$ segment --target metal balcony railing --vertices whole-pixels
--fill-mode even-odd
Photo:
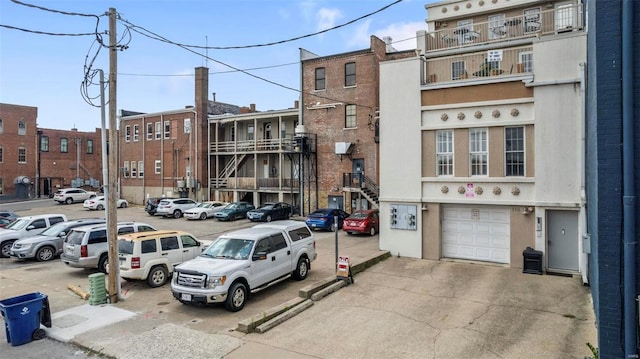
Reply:
[[[551,35],[566,32],[582,30],[584,26],[583,21],[582,4],[564,4],[550,10],[540,11],[534,9],[526,10],[525,14],[505,17],[494,17],[491,21],[476,23],[469,23],[454,27],[441,28],[427,35],[425,47],[427,53],[468,47],[484,44],[534,37]]]

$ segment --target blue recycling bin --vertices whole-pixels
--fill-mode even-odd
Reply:
[[[7,341],[13,346],[18,346],[29,342],[33,340],[39,340],[45,337],[45,331],[39,327],[41,323],[47,327],[51,328],[51,316],[48,299],[46,295],[39,292],[35,292],[16,297],[5,299],[0,301],[0,313],[4,319]]]

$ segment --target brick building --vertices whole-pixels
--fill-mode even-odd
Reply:
[[[39,132],[40,138],[40,159],[39,186],[36,186],[36,191],[40,188],[40,195],[45,196],[55,192],[58,188],[75,187],[83,187],[90,190],[98,190],[103,183],[102,160],[102,151],[101,128],[96,128],[95,132],[83,132],[76,129],[64,130],[41,128]]]
[[[37,117],[38,109],[34,107],[0,103],[0,198],[31,198],[34,194],[34,185],[37,169]]]
[[[341,208],[352,211],[358,208],[377,208],[379,168],[379,150],[377,140],[377,113],[379,105],[379,64],[384,61],[415,56],[415,51],[397,51],[384,41],[371,35],[370,48],[356,51],[322,57],[303,50],[301,55],[303,84],[302,93],[302,132],[312,135],[318,142],[312,146],[316,151],[316,163],[311,156],[304,173],[307,189],[303,213],[322,207]]]

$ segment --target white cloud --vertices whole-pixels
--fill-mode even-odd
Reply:
[[[367,48],[370,46],[370,42],[371,30],[370,32],[371,19],[367,19],[367,20],[360,24],[355,27],[353,31],[349,33],[349,39],[345,42],[349,48],[360,49]]]
[[[316,15],[317,25],[317,31],[321,31],[336,26],[336,21],[343,18],[342,12],[338,9],[321,8],[317,11]]]
[[[385,28],[377,30],[375,30],[373,34],[381,39],[389,35],[392,39],[392,46],[398,50],[407,50],[416,48],[416,32],[419,30],[426,30],[427,28],[426,23],[422,22],[412,22],[408,23],[395,23],[391,24]]]

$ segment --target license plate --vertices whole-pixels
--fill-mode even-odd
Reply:
[[[187,301],[191,301],[192,299],[192,295],[190,294],[186,294],[182,293],[181,296],[181,300]]]

